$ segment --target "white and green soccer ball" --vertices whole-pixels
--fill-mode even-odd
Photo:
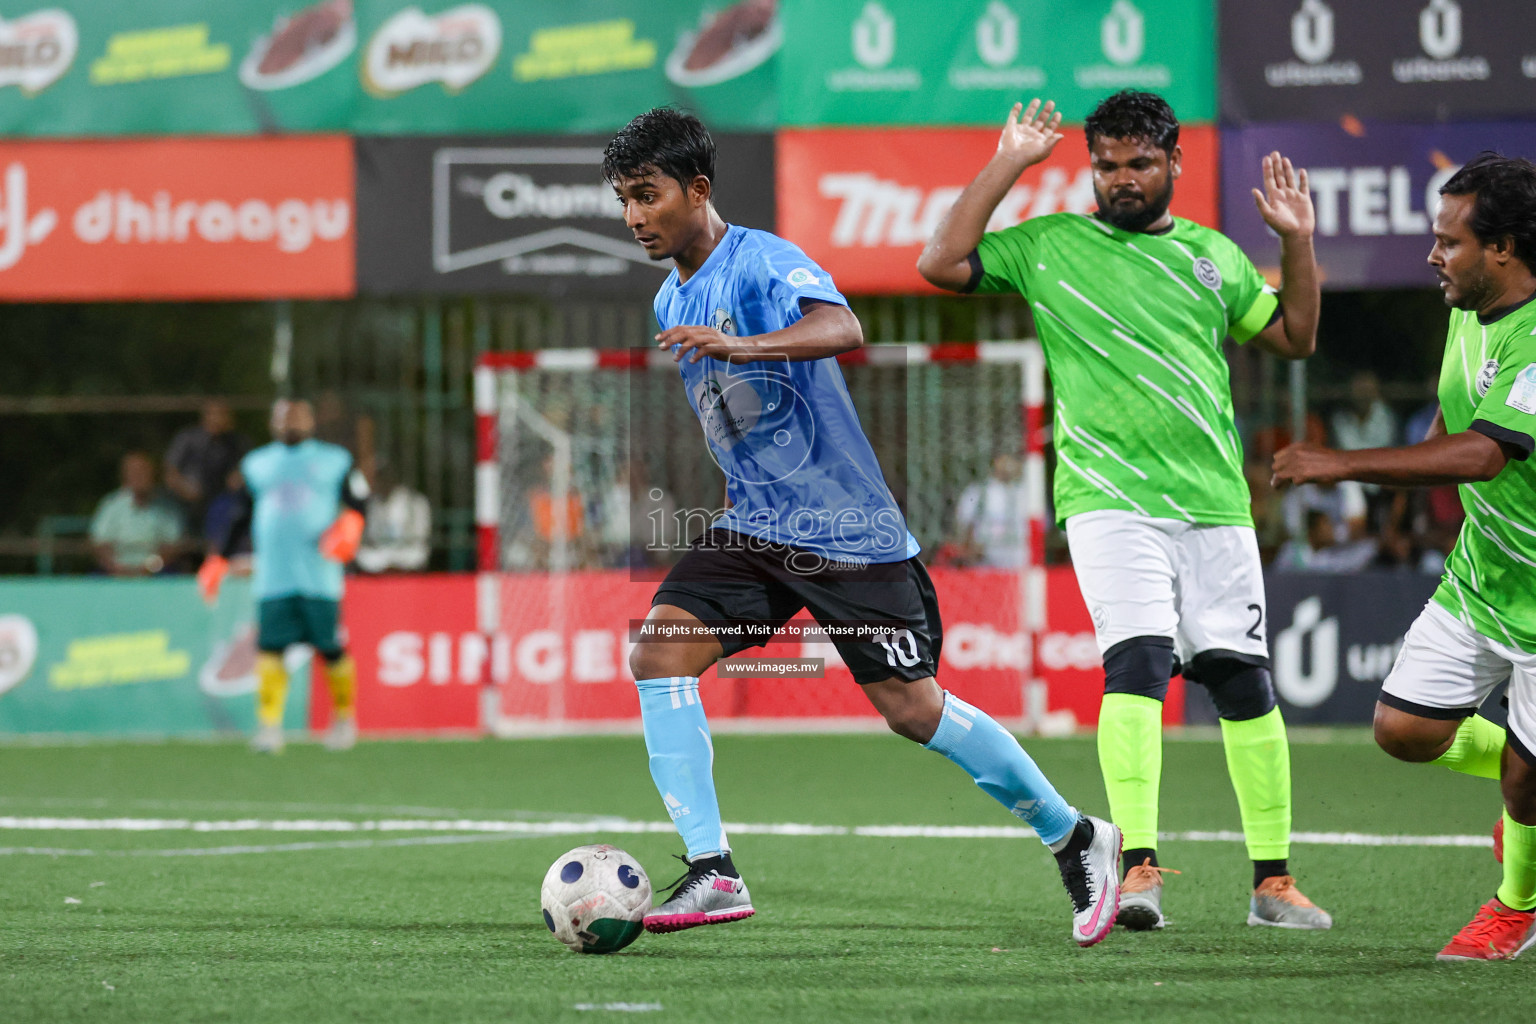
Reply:
[[[572,951],[586,953],[611,953],[630,945],[643,929],[643,918],[652,906],[652,888],[646,873],[635,858],[619,848],[605,844],[580,846],[559,857],[546,873],[540,894],[544,922],[555,937]]]

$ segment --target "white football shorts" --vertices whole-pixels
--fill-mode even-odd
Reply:
[[[1218,649],[1267,659],[1266,608],[1261,563],[1254,529],[1244,526],[1202,524],[1152,518],[1121,510],[1100,510],[1072,516],[1066,522],[1068,542],[1080,590],[1092,618],[1100,655],[1124,640],[1140,636],[1161,636],[1174,640],[1176,654],[1187,665],[1195,655]]]
[[[1528,752],[1536,751],[1536,654],[1528,654],[1482,635],[1432,600],[1411,626],[1392,670],[1382,685],[1382,703],[1421,717],[1455,719],[1467,717],[1483,703],[1497,686],[1508,680],[1509,728]]]

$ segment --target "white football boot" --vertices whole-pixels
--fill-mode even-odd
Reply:
[[[352,749],[356,742],[358,731],[355,716],[337,716],[321,739],[326,750],[339,752]]]
[[[696,862],[688,862],[688,872],[676,885],[667,900],[647,913],[642,921],[646,930],[655,933],[669,932],[744,919],[755,914],[747,888],[735,870],[728,853],[722,856],[702,857]]]
[[[260,725],[250,744],[250,748],[253,752],[268,754],[282,754],[285,744],[285,735],[281,723],[269,725]]]
[[[1075,849],[1071,845],[1056,855],[1063,882],[1072,900],[1074,910],[1072,936],[1077,945],[1088,947],[1101,941],[1110,933],[1115,923],[1120,899],[1119,863],[1122,841],[1121,830],[1111,823],[1085,814],[1084,819],[1093,829],[1092,839],[1086,846]]]

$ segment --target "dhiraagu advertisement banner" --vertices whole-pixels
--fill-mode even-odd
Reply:
[[[786,125],[1001,125],[1012,103],[1038,97],[1054,100],[1068,122],[1081,123],[1099,100],[1123,88],[1143,89],[1164,95],[1185,122],[1211,122],[1216,117],[1214,0],[1008,0],[782,0],[785,43],[780,70],[780,121]]]
[[[612,130],[649,106],[670,103],[694,110],[719,129],[772,128],[777,114],[776,63],[783,36],[777,0],[741,0],[728,6],[705,0],[639,5],[610,0],[450,2],[446,0],[139,0],[35,0],[0,5],[0,135],[244,134],[289,131],[346,131],[360,134]]]
[[[53,579],[0,579],[0,734],[40,734],[184,735],[228,731],[250,732],[254,727],[255,657],[254,609],[246,579],[230,579],[214,609],[204,605],[190,577],[159,580]],[[308,724],[309,655],[297,647],[289,659],[291,681],[285,723],[292,730]]]

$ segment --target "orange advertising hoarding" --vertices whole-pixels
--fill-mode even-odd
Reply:
[[[776,198],[779,233],[800,246],[830,274],[842,292],[866,294],[907,294],[936,291],[917,274],[915,264],[922,247],[965,186],[996,152],[998,128],[918,129],[862,128],[786,130],[777,135]],[[1081,128],[1063,128],[1064,138],[1047,161],[1027,171],[999,206],[988,228],[998,230],[1032,217],[1059,212],[1089,213],[1096,209],[1085,141]],[[1183,174],[1175,185],[1173,213],[1215,228],[1218,214],[1217,131],[1208,126],[1182,128]]]
[[[354,170],[351,141],[344,137],[293,137],[0,143],[0,301],[70,300],[227,299],[344,297],[355,293]]]

